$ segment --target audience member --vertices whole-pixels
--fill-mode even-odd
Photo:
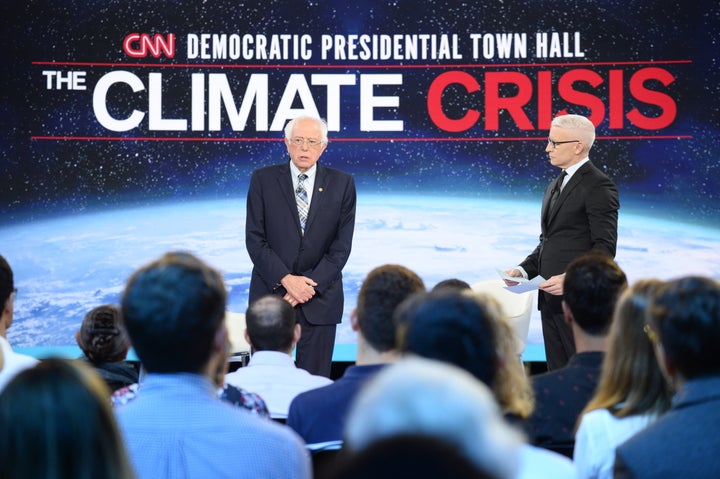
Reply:
[[[415,294],[396,309],[394,320],[397,326],[398,346],[400,351],[446,362],[466,370],[489,387],[494,387],[496,372],[499,368],[500,360],[497,347],[496,330],[494,325],[499,309],[490,307],[490,298],[485,302],[478,300],[478,296],[471,292],[461,292],[457,290],[440,290],[428,293]]]
[[[0,314],[0,391],[16,374],[25,369],[35,366],[38,362],[35,358],[14,352],[7,340],[7,331],[10,327],[13,321],[14,307],[14,302],[17,295],[17,290],[14,284],[14,277],[12,269],[6,259],[0,254],[0,300],[2,307]]]
[[[519,426],[531,415],[534,408],[534,392],[521,359],[517,355],[519,340],[516,330],[506,317],[499,313],[493,323],[496,334],[496,348],[500,358],[500,362],[493,388],[496,397],[507,419]],[[484,297],[482,300],[492,307],[502,311],[501,306],[490,296]]]
[[[349,413],[345,433],[345,444],[348,454],[358,453],[379,440],[399,435],[418,434],[437,438],[452,444],[481,470],[499,478],[514,478],[518,462],[518,455],[522,440],[522,435],[504,421],[490,390],[481,382],[465,371],[450,364],[418,357],[407,357],[388,367],[367,384],[356,398]]]
[[[482,470],[474,463],[455,445],[446,440],[419,434],[404,434],[377,440],[358,453],[339,456],[336,466],[320,479],[395,479],[402,478],[425,479],[451,478],[472,479],[497,479],[498,477]]]
[[[290,303],[278,296],[267,295],[250,304],[245,314],[246,324],[245,338],[251,346],[252,355],[248,365],[228,374],[225,378],[227,384],[246,388],[257,393],[267,402],[271,417],[275,419],[286,419],[290,403],[295,396],[302,392],[332,383],[328,377],[313,375],[303,369],[297,368],[291,355],[294,347],[301,335],[301,325],[296,323],[294,310]]]
[[[399,349],[404,352],[452,364],[470,373],[485,385],[492,386],[495,397],[507,418],[516,424],[532,412],[532,389],[515,356],[515,330],[503,319],[500,306],[493,297],[470,292],[440,290],[423,295],[419,294],[406,301],[397,309],[395,318],[398,325]],[[575,478],[575,470],[569,459],[547,450],[523,444],[519,452],[519,466],[516,478],[535,478],[542,471],[542,477],[565,478]]]
[[[680,478],[687,479],[720,477],[720,374],[720,358],[717,348],[720,343],[720,284],[714,279],[690,276],[671,281],[661,287],[654,295],[649,308],[647,331],[648,338],[654,344],[656,356],[662,369],[678,391],[668,412],[617,448],[614,475],[618,478]]]
[[[333,442],[341,444],[347,411],[362,385],[386,365],[396,359],[397,352],[395,346],[396,341],[393,317],[396,306],[413,293],[424,290],[424,283],[416,273],[400,265],[383,265],[372,270],[365,279],[358,294],[357,305],[350,318],[353,330],[357,331],[357,349],[356,364],[348,368],[340,379],[329,385],[301,393],[291,402],[287,424],[300,434],[308,445],[318,445],[322,443]]]
[[[532,388],[521,363],[516,357],[517,336],[514,329],[502,315],[502,309],[493,297],[466,290],[436,290],[426,295],[415,295],[396,310],[395,320],[398,325],[398,343],[401,351],[448,362],[467,370],[491,388],[503,412],[510,421],[519,424],[531,414],[534,404]]]
[[[430,291],[446,290],[447,289],[460,291],[471,290],[470,284],[463,280],[456,278],[448,278],[437,283]]]
[[[580,478],[612,478],[615,449],[620,444],[655,420],[669,408],[673,390],[665,379],[656,360],[652,344],[647,339],[643,330],[647,307],[653,293],[663,282],[656,280],[642,280],[635,283],[621,295],[615,309],[613,322],[610,328],[608,349],[604,360],[597,390],[583,412],[576,435],[574,459]]]
[[[221,274],[190,253],[176,253],[167,254],[138,270],[129,280],[123,294],[121,307],[126,327],[134,348],[147,373],[139,387],[137,398],[116,411],[132,462],[139,478],[220,477],[307,478],[311,475],[310,460],[302,442],[294,433],[282,425],[261,419],[217,399],[215,381],[227,358],[228,332],[224,321],[227,295]]]
[[[32,368],[22,371],[11,381],[0,395],[0,476],[9,479],[46,478],[65,479],[90,478],[129,479],[134,477],[122,439],[108,401],[109,391],[101,378],[88,366],[82,362],[57,359],[46,359]]]
[[[576,351],[566,366],[531,378],[535,394],[536,407],[534,412],[527,422],[526,430],[533,444],[563,453],[570,458],[573,454],[575,428],[579,415],[591,398],[599,380],[601,366],[607,346],[607,337],[617,299],[627,285],[626,275],[609,255],[598,252],[591,252],[580,256],[569,264],[564,278],[562,307],[567,321],[572,328]]]
[[[76,341],[86,358],[105,381],[112,392],[138,382],[138,370],[132,365],[125,361],[130,347],[130,341],[122,323],[121,313],[118,307],[111,305],[101,305],[89,311],[85,316],[80,328],[76,334]]]

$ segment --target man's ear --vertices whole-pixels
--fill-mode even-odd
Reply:
[[[570,308],[567,304],[565,300],[562,300],[561,304],[562,306],[563,313],[565,320],[568,324],[572,324],[574,321],[574,317],[572,312]]]
[[[244,337],[248,344],[250,344],[252,347],[252,342],[248,333],[247,328],[244,331]]]
[[[230,347],[228,331],[226,324],[223,322],[221,326],[217,330],[215,333],[213,343],[213,348],[215,352],[227,355],[229,352],[229,345]]]
[[[350,318],[351,329],[356,332],[360,329],[359,328],[357,317],[357,310],[356,308],[351,311]]]
[[[6,324],[0,324],[0,330],[9,328],[11,324],[13,319],[14,305],[14,293],[11,293],[3,304],[3,308],[0,312],[0,322],[5,322]]]
[[[302,335],[302,328],[300,324],[296,322],[293,332],[293,344],[296,344],[300,339]]]

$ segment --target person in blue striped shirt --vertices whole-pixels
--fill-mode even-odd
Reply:
[[[307,479],[312,475],[310,458],[300,437],[285,426],[260,417],[219,399],[214,378],[219,365],[226,360],[227,328],[224,320],[227,297],[226,289],[220,273],[192,254],[181,252],[171,252],[141,268],[129,280],[123,294],[121,307],[126,327],[135,351],[147,373],[140,383],[137,398],[116,410],[121,431],[138,478],[212,477],[216,478],[247,477]]]

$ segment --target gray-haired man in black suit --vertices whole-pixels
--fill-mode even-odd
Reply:
[[[586,118],[579,115],[564,115],[553,118],[546,148],[551,165],[561,169],[561,175],[547,186],[542,204],[541,231],[539,243],[533,252],[517,268],[506,271],[510,276],[532,278],[539,275],[546,279],[539,287],[538,307],[541,313],[543,335],[548,371],[564,367],[575,352],[575,347],[571,329],[565,321],[561,305],[565,269],[572,260],[590,250],[604,251],[614,258],[616,251],[619,198],[616,186],[605,174],[590,162],[589,153],[595,139],[595,126]]]
[[[250,303],[267,294],[279,294],[296,308],[296,317],[303,330],[296,348],[296,365],[314,374],[329,377],[337,325],[342,319],[344,301],[342,271],[350,254],[355,223],[356,193],[353,177],[336,169],[326,167],[318,163],[328,144],[326,123],[317,117],[302,116],[289,122],[285,129],[285,141],[290,161],[256,170],[252,176],[247,199],[246,246],[253,264],[249,298]]]

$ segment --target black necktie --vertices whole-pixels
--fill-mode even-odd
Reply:
[[[567,175],[566,171],[563,170],[556,180],[553,189],[552,189],[548,207],[548,212],[552,211],[559,196],[561,191],[561,189],[564,179]]]

